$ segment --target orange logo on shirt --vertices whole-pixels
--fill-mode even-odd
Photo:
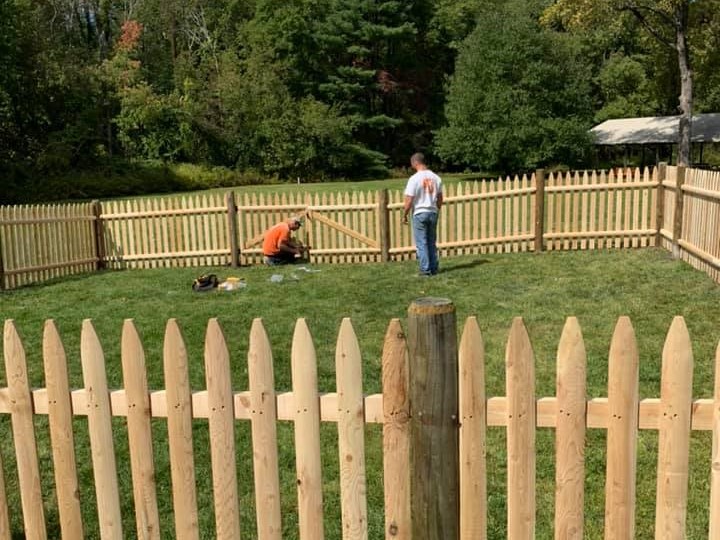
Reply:
[[[431,178],[424,178],[422,182],[422,186],[424,191],[429,194],[433,194],[435,187],[434,183]]]

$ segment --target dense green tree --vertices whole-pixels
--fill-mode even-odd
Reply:
[[[614,53],[602,65],[597,80],[603,98],[603,105],[595,114],[595,121],[599,122],[614,118],[652,116],[659,109],[641,58]]]
[[[587,132],[592,114],[589,86],[589,69],[581,62],[579,46],[571,37],[544,30],[538,25],[538,15],[544,2],[526,2],[522,0],[511,0],[487,8],[479,18],[476,29],[461,45],[455,73],[449,87],[446,111],[448,124],[437,133],[437,151],[447,163],[508,172],[556,163],[577,164],[582,160],[588,144]]]
[[[545,14],[546,20],[560,22],[568,28],[602,24],[617,17],[619,13],[626,13],[635,17],[642,27],[659,42],[673,50],[676,54],[680,84],[679,109],[680,113],[679,128],[678,163],[682,165],[688,165],[690,156],[690,125],[693,106],[693,73],[691,67],[691,58],[688,40],[691,20],[691,4],[698,5],[704,3],[685,0],[556,0]]]

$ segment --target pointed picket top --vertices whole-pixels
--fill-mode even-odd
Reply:
[[[28,537],[42,539],[46,538],[46,529],[40,481],[30,388],[27,373],[25,350],[14,321],[10,319],[5,321],[4,330],[4,354],[7,382],[11,406],[12,426],[13,436],[16,442],[15,449],[18,476],[25,531]]]
[[[464,326],[459,348],[459,376],[460,431],[459,435],[460,469],[460,538],[472,538],[480,540],[487,538],[487,481],[486,458],[486,413],[485,390],[485,356],[483,339],[476,317],[469,317]]]
[[[391,319],[385,334],[382,355],[383,431],[383,473],[385,505],[385,538],[409,539],[411,535],[410,506],[409,435],[409,370],[406,338],[399,319]]]
[[[684,318],[681,316],[675,316],[667,335],[663,350],[663,362],[671,362],[675,363],[680,362],[684,364],[682,369],[692,368],[693,357],[692,352],[692,346],[689,334]]]
[[[6,319],[4,325],[4,350],[5,362],[7,373],[7,381],[8,387],[12,385],[12,378],[23,374],[16,372],[21,363],[23,372],[27,363],[25,363],[26,357],[24,347],[13,319]],[[13,360],[13,369],[8,364],[9,360]]]
[[[255,318],[252,323],[249,339],[249,350],[248,354],[249,366],[249,376],[252,377],[252,372],[257,372],[263,369],[268,363],[272,367],[272,351],[270,342],[262,320],[261,318]],[[272,376],[272,368],[270,371]]]
[[[556,393],[557,397],[556,426],[556,457],[555,528],[555,539],[583,537],[584,517],[584,481],[585,473],[584,448],[586,420],[586,352],[579,322],[576,317],[568,317],[564,326],[557,353]]]
[[[138,332],[133,319],[125,319],[123,323],[121,339],[121,355],[124,371],[127,372],[131,363],[144,365],[145,361],[145,352]]]
[[[658,453],[656,512],[656,520],[655,529],[662,538],[678,538],[684,536],[687,510],[687,496],[691,421],[693,358],[689,334],[684,319],[678,316],[674,319],[667,336],[662,356],[661,401]]]
[[[83,371],[85,368],[85,362],[91,362],[96,359],[101,359],[104,364],[104,352],[91,319],[85,319],[82,324],[81,337],[81,358],[83,362]]]
[[[230,356],[222,329],[217,319],[213,318],[208,321],[205,340],[205,367],[209,409],[208,414],[216,531],[216,538],[221,539],[240,539],[239,507],[238,503],[236,455],[234,433],[234,414],[230,372]]]
[[[217,318],[211,318],[208,322],[205,338],[205,348],[206,370],[208,367],[208,360],[212,360],[222,362],[229,362],[229,353],[226,342],[225,336]]]
[[[167,361],[167,356],[170,354],[178,354],[186,358],[187,353],[183,337],[178,323],[176,319],[172,318],[167,321],[166,327],[163,351]]]
[[[72,424],[72,412],[68,379],[66,353],[54,320],[47,320],[44,325],[43,338],[43,358],[48,398],[49,427],[51,436],[60,522],[63,537],[79,538],[84,536],[82,525],[80,502],[77,496],[78,483]]]
[[[636,475],[637,459],[636,452],[638,425],[639,382],[639,355],[634,330],[629,317],[623,316],[618,319],[610,345],[608,376],[608,410],[607,465],[605,495],[605,522],[606,538],[633,538],[635,529]]]
[[[509,367],[520,359],[525,360],[532,357],[532,348],[527,330],[522,317],[515,317],[511,327],[506,350],[506,365]]]
[[[343,538],[362,540],[366,540],[368,536],[364,431],[364,403],[362,389],[362,361],[359,344],[354,330],[349,318],[343,318],[339,332],[336,349],[336,370],[338,401],[338,447],[340,458],[341,509],[343,532]]]
[[[189,383],[187,351],[181,331],[176,318],[167,321],[163,349],[163,358],[168,416],[168,435],[176,535],[181,540],[198,540],[199,532],[193,446],[191,393]]]
[[[156,496],[155,474],[152,445],[150,400],[148,391],[146,374],[145,353],[139,334],[132,319],[126,319],[123,324],[121,340],[121,358],[126,396],[128,436],[131,450],[130,454],[137,533],[139,538],[160,539],[159,519]]]
[[[484,343],[479,325],[476,317],[472,316],[467,318],[463,330],[460,343],[460,351],[463,351],[474,354],[477,350],[484,350]]]
[[[711,472],[710,507],[710,515],[709,538],[716,538],[720,537],[720,341],[716,349],[715,364],[714,405],[713,412],[712,453]]]
[[[63,365],[66,365],[66,353],[56,324],[54,320],[50,319],[45,321],[43,333],[43,356],[45,365],[46,377],[49,375],[53,366],[57,365],[57,359],[61,359]]]
[[[252,324],[249,340],[248,359],[248,372],[251,407],[251,420],[256,507],[257,537],[261,540],[280,540],[282,531],[281,518],[279,476],[277,445],[277,430],[276,426],[277,414],[275,395],[272,352],[269,340],[261,319],[256,317]]]
[[[360,348],[357,337],[351,322],[350,318],[343,318],[341,324],[338,336],[336,350],[336,368],[338,373],[342,369],[346,369],[351,366],[361,358]]]
[[[315,371],[315,359],[316,355],[315,348],[310,331],[304,318],[300,318],[296,321],[291,350],[291,360],[293,371],[300,369],[307,363],[305,359],[312,358],[313,360],[312,364]]]
[[[638,364],[638,352],[637,343],[633,326],[628,316],[620,316],[615,327],[611,342],[610,351],[610,359],[617,358],[619,366],[627,366],[631,367]],[[622,362],[626,360],[630,362]]]
[[[559,344],[557,356],[558,370],[558,381],[561,374],[569,370],[582,369],[584,373],[586,365],[586,352],[582,333],[580,325],[576,317],[568,317],[564,326]]]
[[[320,412],[317,382],[317,362],[315,348],[308,326],[304,318],[299,318],[296,323],[291,350],[291,363],[294,403],[296,412],[295,418],[296,472],[297,476],[300,540],[320,540],[324,537],[323,514],[322,475],[320,444]]]
[[[82,324],[81,337],[81,358],[83,377],[87,399],[88,425],[98,507],[98,516],[102,538],[123,538],[117,472],[111,418],[110,401],[106,378],[104,353],[95,329],[90,319],[85,319]]]
[[[533,538],[535,533],[536,500],[535,457],[536,418],[534,358],[528,332],[521,317],[516,317],[513,321],[506,347],[506,387],[508,408],[507,447],[508,464],[507,495],[508,505],[507,522],[509,538]]]

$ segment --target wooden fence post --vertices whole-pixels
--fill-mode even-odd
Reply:
[[[666,180],[667,172],[667,162],[662,162],[658,164],[657,174],[658,180],[656,208],[656,229],[655,246],[658,247],[662,244],[662,229],[664,225],[665,197],[665,187],[662,183]]]
[[[458,415],[458,360],[455,305],[449,300],[441,298],[420,298],[411,304],[408,311],[408,339],[410,366],[410,470],[412,538],[421,538],[427,540],[459,540],[459,438]]]
[[[379,229],[379,240],[381,251],[381,262],[390,262],[390,227],[389,206],[389,198],[387,189],[383,189],[378,192]]]
[[[5,290],[5,280],[4,263],[2,255],[2,237],[0,237],[0,290]]]
[[[674,259],[679,259],[681,255],[681,250],[679,242],[682,238],[682,230],[684,207],[683,185],[684,185],[686,173],[686,167],[682,166],[677,166],[676,191],[673,230],[673,238],[672,255]]]
[[[93,225],[94,227],[94,240],[95,256],[97,257],[96,270],[101,270],[106,268],[106,253],[104,235],[104,229],[102,219],[102,207],[100,201],[94,199],[91,203],[92,210],[94,217]]]
[[[235,203],[234,192],[231,191],[226,194],[226,204],[228,212],[227,216],[228,222],[228,232],[230,248],[230,266],[236,269],[239,265],[240,252],[238,240],[237,213],[237,207]]]
[[[534,226],[535,230],[534,249],[535,253],[542,252],[544,248],[543,237],[544,233],[545,213],[545,169],[537,169],[535,174],[536,182],[535,207],[535,222]]]

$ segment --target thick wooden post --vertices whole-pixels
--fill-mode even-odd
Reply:
[[[544,251],[544,245],[543,241],[545,217],[545,173],[544,169],[537,169],[535,175],[536,183],[535,206],[535,220],[534,229],[535,233],[534,246],[534,250],[536,253]]]
[[[459,437],[458,414],[458,360],[455,306],[450,300],[441,298],[420,298],[411,304],[408,311],[408,340],[410,367],[410,470],[412,538],[428,540],[459,540]]]
[[[662,245],[662,229],[664,225],[665,195],[665,188],[663,183],[666,179],[667,173],[667,162],[662,162],[658,164],[658,173],[657,171],[658,182],[656,206],[656,227],[655,246],[658,247]]]
[[[94,240],[95,254],[97,258],[96,267],[97,270],[103,270],[106,266],[106,254],[102,216],[102,209],[100,201],[94,200],[91,202],[94,219],[93,223],[94,229]]]
[[[238,241],[237,214],[237,207],[235,203],[234,192],[231,191],[226,194],[226,199],[228,227],[228,232],[230,252],[230,266],[236,269],[239,265],[240,251]]]
[[[388,189],[383,189],[378,192],[379,231],[379,240],[381,251],[381,262],[390,262],[390,229],[389,202]]]
[[[672,255],[674,259],[679,259],[681,255],[681,250],[679,242],[682,238],[682,228],[684,208],[684,201],[683,186],[685,181],[686,167],[682,166],[677,166],[676,191],[673,230],[673,238]]]

